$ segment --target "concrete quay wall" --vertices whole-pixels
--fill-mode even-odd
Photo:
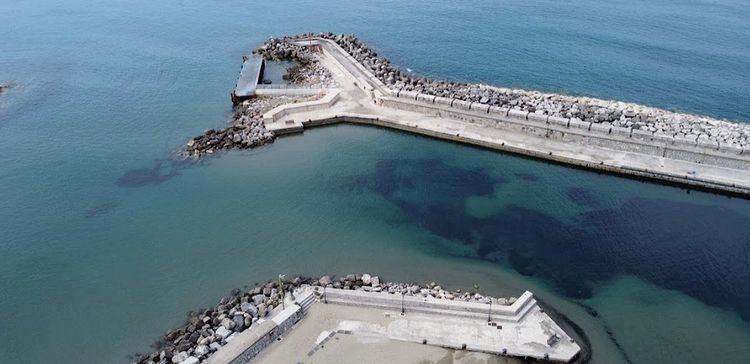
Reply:
[[[397,311],[401,311],[403,305],[404,312],[414,312],[487,320],[490,316],[493,321],[520,322],[528,311],[537,304],[531,292],[526,291],[511,305],[502,305],[496,304],[492,305],[481,303],[439,299],[431,297],[409,296],[402,296],[398,294],[392,294],[385,292],[372,292],[327,288],[318,292],[323,302],[347,305],[375,307]]]
[[[329,108],[339,100],[340,95],[340,91],[336,89],[328,89],[325,96],[318,100],[308,101],[299,103],[283,104],[267,112],[263,116],[263,120],[266,125],[273,123],[290,114],[304,112],[309,112],[319,110],[324,110]],[[319,89],[317,93],[322,92]]]
[[[511,109],[477,106],[475,102],[469,105],[465,101],[439,98],[434,98],[432,103],[411,92],[398,92],[395,97],[383,97],[378,102],[384,106],[407,111],[413,111],[436,116],[450,118],[476,124],[523,132],[537,136],[628,152],[632,152],[697,163],[736,169],[750,169],[750,152],[734,146],[704,143],[666,135],[657,135],[637,129],[630,129],[583,122]]]
[[[303,314],[300,306],[295,304],[283,309],[271,313],[270,317],[261,322],[259,322],[241,333],[237,334],[235,338],[203,362],[209,364],[244,364],[248,363],[262,351],[270,345],[275,342],[277,338],[283,335],[297,323],[301,318]]]
[[[289,127],[279,134],[303,132],[305,127],[309,127],[334,124],[345,122],[358,124],[378,126],[422,135],[444,140],[448,140],[511,153],[552,161],[558,163],[610,173],[644,179],[662,183],[684,186],[713,191],[717,191],[743,197],[750,196],[750,188],[708,179],[692,176],[690,177],[656,170],[625,166],[612,165],[563,156],[528,148],[514,146],[509,144],[494,142],[441,131],[413,126],[373,115],[361,115],[349,113],[325,118],[304,120],[298,127]],[[606,139],[601,142],[606,144]]]

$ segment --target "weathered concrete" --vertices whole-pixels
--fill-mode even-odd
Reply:
[[[262,361],[278,361],[301,362],[305,359],[313,359],[321,340],[314,339],[331,335],[325,333],[338,332],[367,339],[367,343],[391,341],[397,341],[484,353],[563,362],[568,362],[578,355],[580,347],[541,310],[530,292],[526,292],[512,305],[478,303],[440,299],[429,296],[405,296],[383,292],[367,292],[329,288],[324,290],[318,289],[319,302],[309,308],[312,318],[305,318],[284,342],[275,345],[257,358]],[[321,311],[326,312],[327,322],[322,325],[317,315]],[[406,360],[410,356],[402,354]],[[359,350],[367,351],[366,347]]]
[[[302,315],[301,307],[296,304],[291,304],[284,309],[280,307],[273,311],[268,318],[262,320],[251,326],[251,328],[235,335],[233,339],[220,349],[203,362],[209,364],[243,364],[249,362],[279,337],[283,335],[297,323],[301,319]]]
[[[409,131],[443,139],[448,139],[578,166],[694,187],[750,196],[750,156],[740,147],[702,144],[673,136],[663,135],[655,137],[653,132],[640,129],[627,129],[571,119],[532,114],[526,111],[478,107],[469,102],[439,97],[429,98],[412,91],[392,92],[333,41],[315,38],[314,43],[322,48],[321,63],[329,69],[340,88],[339,98],[329,107],[312,111],[289,109],[266,128],[278,133],[303,131],[305,127],[340,122],[349,122],[369,124]]]

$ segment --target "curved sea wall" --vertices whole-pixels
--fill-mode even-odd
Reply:
[[[256,52],[272,59],[292,58],[303,48],[291,41],[315,37],[332,40],[389,88],[397,92],[411,92],[424,95],[423,99],[436,98],[443,102],[447,99],[465,102],[467,108],[500,108],[528,114],[532,118],[566,120],[573,124],[583,123],[589,128],[593,125],[604,128],[621,128],[639,133],[645,133],[657,138],[667,137],[697,144],[741,150],[750,148],[750,125],[707,117],[669,111],[643,105],[585,97],[577,97],[507,88],[415,77],[394,67],[388,59],[381,57],[372,49],[353,35],[337,35],[330,32],[270,39]]]

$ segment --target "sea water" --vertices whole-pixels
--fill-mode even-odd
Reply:
[[[517,295],[528,289],[580,325],[590,338],[596,363],[744,362],[750,351],[750,201],[631,180],[382,129],[346,125],[311,130],[255,150],[224,153],[196,166],[176,165],[170,157],[190,138],[208,128],[224,126],[233,111],[229,99],[242,58],[267,37],[313,31],[353,32],[399,66],[427,76],[628,101],[744,122],[750,121],[750,10],[743,1],[666,0],[648,1],[370,1],[64,1],[38,0],[0,2],[0,82],[12,85],[0,98],[0,317],[0,361],[11,363],[124,363],[133,352],[144,352],[165,331],[182,323],[187,311],[212,305],[233,288],[263,282],[280,273],[314,275],[368,272],[389,280],[442,283],[449,288],[473,288],[495,295]]]

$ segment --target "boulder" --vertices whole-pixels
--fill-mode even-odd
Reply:
[[[206,355],[210,350],[208,346],[206,345],[199,345],[195,348],[194,353],[194,355],[196,355],[199,357]]]
[[[187,352],[183,351],[181,351],[173,356],[171,359],[172,363],[177,364],[183,363],[189,356]]]
[[[244,331],[245,327],[245,321],[244,316],[240,315],[235,315],[232,319],[232,321],[234,325],[233,329],[237,332],[241,332]]]
[[[231,335],[231,331],[227,329],[224,326],[220,326],[215,332],[216,336],[220,338],[220,339],[224,339],[230,335]]]
[[[240,307],[241,311],[249,314],[252,316],[257,316],[258,312],[257,308],[254,304],[250,303],[242,303]]]
[[[197,364],[201,361],[199,359],[193,356],[190,356],[180,363],[183,364]]]
[[[221,322],[220,325],[225,328],[229,330],[233,329],[235,325],[235,324],[232,320],[228,318],[224,318]]]
[[[222,345],[216,342],[212,342],[214,343],[209,344],[209,349],[212,351],[216,351],[220,349]]]
[[[324,276],[319,279],[320,286],[326,286],[332,283],[332,280],[330,276]]]

